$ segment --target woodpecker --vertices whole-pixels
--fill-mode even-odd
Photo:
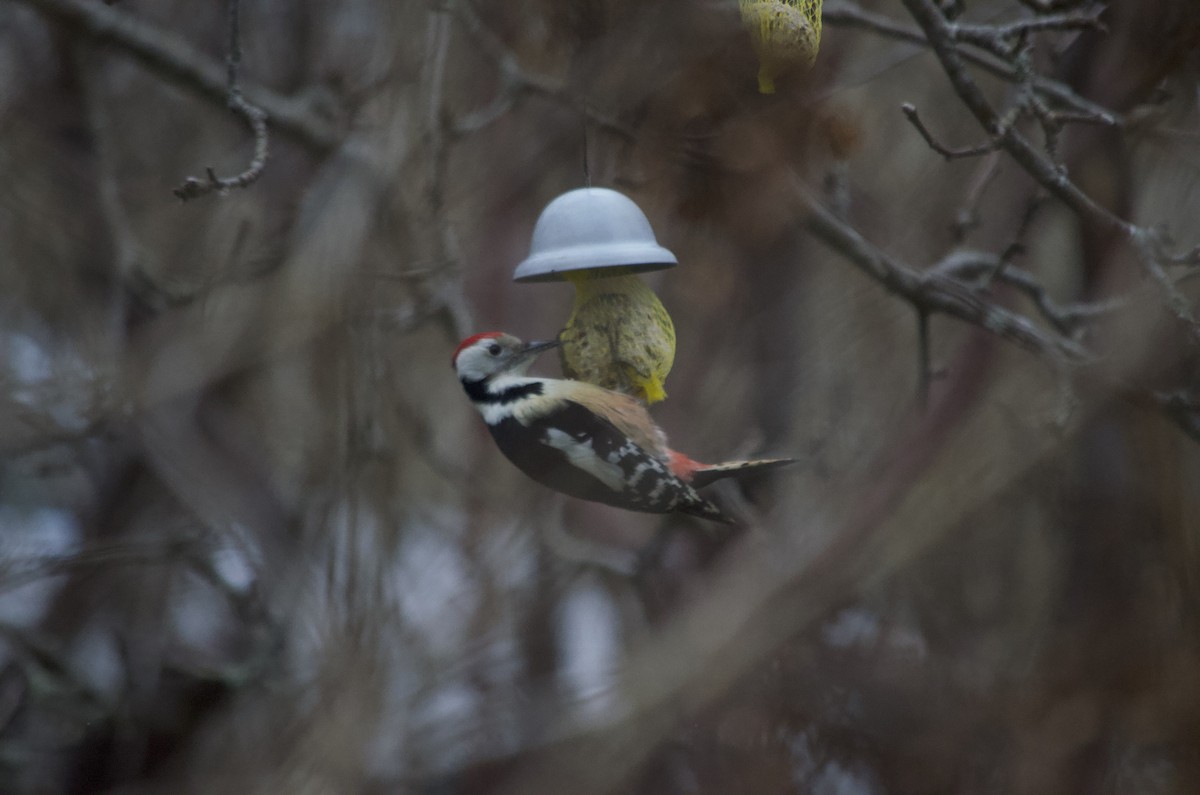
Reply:
[[[481,414],[499,448],[508,459],[535,481],[571,496],[635,511],[654,513],[678,512],[732,525],[733,520],[695,490],[721,478],[793,464],[794,459],[782,458],[703,464],[668,448],[665,435],[654,423],[643,404],[634,397],[580,381],[532,377],[524,374],[540,353],[558,345],[558,341],[524,343],[512,335],[490,331],[465,338],[453,355],[452,364],[468,396]]]

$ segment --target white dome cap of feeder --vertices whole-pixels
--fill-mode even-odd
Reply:
[[[535,224],[529,256],[517,266],[513,277],[516,282],[561,281],[565,272],[586,270],[594,271],[620,267],[622,273],[650,271],[672,267],[678,263],[675,255],[659,244],[645,215],[631,199],[614,190],[603,188],[579,188],[560,195],[546,206]]]

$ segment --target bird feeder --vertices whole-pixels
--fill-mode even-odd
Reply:
[[[759,89],[762,94],[773,94],[775,90],[775,78],[790,71],[811,67],[816,58],[821,40],[823,0],[738,0],[742,18],[751,34],[754,47],[760,59]]]
[[[513,276],[516,282],[569,281],[575,286],[575,304],[560,336],[560,360],[566,376],[632,394],[651,404],[664,398],[663,383],[674,359],[675,337],[672,321],[657,297],[636,274],[676,266],[677,260],[673,253],[659,244],[645,215],[631,199],[616,191],[603,188],[580,188],[561,195],[548,204],[535,223],[529,256],[519,264]]]
[[[674,254],[659,244],[645,215],[631,199],[614,190],[603,188],[579,188],[560,195],[547,205],[535,223],[529,256],[516,267],[513,279],[518,282],[563,281],[567,273],[579,271],[607,271],[620,267],[623,273],[650,271],[672,267],[678,263]]]

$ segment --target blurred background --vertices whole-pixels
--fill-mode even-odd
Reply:
[[[0,0],[0,792],[607,793],[1188,793],[1200,791],[1200,390],[1195,325],[1178,319],[1119,234],[1055,201],[1006,153],[943,159],[900,112],[910,102],[935,138],[953,149],[987,142],[906,10],[920,0],[827,3],[821,54],[811,72],[783,76],[774,95],[757,94],[757,59],[735,3],[712,0],[241,1],[245,94],[271,115],[266,169],[252,186],[182,202],[171,193],[189,176],[238,174],[252,161],[254,135],[225,105],[226,12],[222,4],[133,0]],[[740,531],[567,500],[531,482],[501,457],[447,364],[459,338],[492,328],[543,339],[563,326],[572,300],[568,284],[512,284],[540,208],[586,179],[633,196],[681,265],[646,276],[674,317],[679,343],[666,401],[653,410],[675,447],[706,461],[760,453],[796,455],[798,466],[712,492],[747,521]],[[1119,118],[1118,125],[1066,124],[1050,145],[1073,180],[1104,207],[1149,229],[1170,229],[1174,251],[1200,244],[1200,9],[1190,0],[975,0],[936,4],[953,21],[987,27],[1044,14],[1103,13],[1104,28],[1053,24],[1012,50],[1013,81],[971,66],[992,104],[1010,109],[1050,84]],[[907,292],[830,240],[829,226],[855,230],[910,274],[947,273],[977,300],[1095,357],[1084,369],[1014,343],[981,313],[972,323],[921,304],[928,281]],[[1030,290],[959,268],[974,257],[1026,276]],[[1195,312],[1194,257],[1167,269]],[[833,219],[814,237],[813,206]],[[1017,122],[1044,152],[1037,124]],[[559,374],[552,356],[534,372]]]

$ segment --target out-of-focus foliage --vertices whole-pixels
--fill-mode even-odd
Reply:
[[[0,792],[101,792],[1191,793],[1200,790],[1200,450],[1185,432],[1199,383],[1194,344],[1153,294],[1128,248],[1051,200],[1029,213],[1034,181],[1004,153],[947,162],[933,152],[897,107],[911,101],[940,140],[968,146],[983,138],[931,54],[907,38],[827,20],[815,69],[757,93],[758,60],[735,3],[680,0],[241,2],[242,80],[266,88],[330,136],[273,126],[267,171],[251,188],[181,204],[170,193],[188,174],[241,171],[254,146],[243,122],[190,83],[38,11],[66,0],[0,0]],[[511,283],[539,209],[582,181],[585,131],[592,181],[632,195],[681,266],[647,277],[673,317],[679,338],[669,399],[653,409],[676,447],[705,460],[763,451],[802,457],[802,466],[716,493],[751,526],[733,537],[694,523],[563,500],[525,479],[500,456],[446,365],[459,337],[492,328],[545,339],[570,311],[570,285]],[[1181,250],[1197,244],[1197,11],[1191,0],[1114,1],[1106,29],[1040,33],[1023,64],[1121,115],[1119,127],[1067,125],[1057,145],[1063,166],[1099,203],[1145,226],[1169,225]],[[969,324],[935,315],[921,369],[916,311],[804,230],[811,201],[827,203],[874,244],[919,269],[962,252],[1002,252],[1060,306],[1118,298],[1121,305],[1070,332],[1105,358],[1098,370],[1071,373]],[[220,76],[227,32],[219,3],[119,0],[110,8],[201,52]],[[983,25],[1024,18],[1037,0],[977,0],[957,22]],[[1033,295],[999,282],[975,292],[1047,329]],[[899,3],[861,5],[915,31]],[[1011,84],[979,78],[995,104],[1015,101]],[[1194,306],[1196,279],[1178,284]]]

